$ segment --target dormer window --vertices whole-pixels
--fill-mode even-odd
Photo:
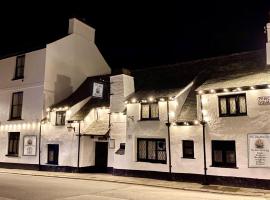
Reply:
[[[56,111],[56,124],[57,126],[61,126],[65,125],[65,121],[66,111]]]
[[[16,64],[15,73],[14,80],[19,79],[23,79],[24,77],[24,71],[25,59],[25,55],[20,55],[22,56],[17,56],[16,60]]]
[[[219,103],[219,113],[220,117],[235,116],[240,116],[247,115],[246,94],[237,94],[235,95],[220,96],[218,97]]]
[[[142,103],[141,106],[141,119],[144,120],[155,120],[159,119],[159,110],[158,103]]]

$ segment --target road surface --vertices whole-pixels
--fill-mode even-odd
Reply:
[[[46,177],[25,175],[4,174],[0,174],[0,200],[54,200],[128,200],[183,200],[235,200],[233,199],[242,200],[264,200],[264,197],[258,197],[242,196],[218,194],[202,192],[197,192],[155,187],[116,183],[99,181],[83,180],[70,179],[50,177]]]

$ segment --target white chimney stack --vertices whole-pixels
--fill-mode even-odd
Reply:
[[[68,34],[77,34],[83,37],[89,41],[94,42],[95,40],[95,29],[84,23],[75,18],[71,18],[73,19],[69,19],[69,25]]]
[[[267,61],[267,65],[270,65],[270,23],[267,23],[266,28],[267,36],[266,51]]]

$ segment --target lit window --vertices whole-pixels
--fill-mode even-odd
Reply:
[[[236,167],[236,160],[235,145],[235,141],[212,141],[212,165],[215,167]]]
[[[217,97],[219,98],[219,111],[220,117],[233,116],[238,116],[245,115],[247,114],[246,95],[244,94],[236,94],[238,95],[221,96]]]
[[[22,56],[17,56],[16,60],[16,64],[15,73],[14,79],[23,79],[24,77],[24,71],[25,59],[25,55],[20,55]]]
[[[161,163],[166,164],[166,143],[165,139],[145,139],[139,138],[137,141],[137,160],[139,161],[146,162]]]
[[[142,120],[149,119],[158,119],[159,117],[159,112],[158,103],[150,103],[148,104],[141,104],[141,118]]]
[[[65,125],[65,121],[66,111],[56,111],[56,125]]]

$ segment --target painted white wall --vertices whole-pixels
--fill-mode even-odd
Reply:
[[[111,73],[111,70],[96,46],[92,41],[88,41],[83,37],[74,33],[54,42],[47,45],[46,50],[46,57],[45,80],[44,86],[45,92],[45,105],[46,107],[65,98],[77,89],[80,85],[87,77],[92,76],[102,75]]]
[[[203,100],[203,109],[207,111],[206,116],[208,118],[208,122],[206,128],[207,164],[208,170],[208,174],[213,175],[231,176],[238,177],[244,177],[266,179],[270,179],[270,169],[264,168],[248,168],[248,161],[247,134],[252,133],[270,133],[270,122],[269,124],[270,109],[269,105],[261,106],[263,105],[258,105],[258,100],[256,99],[260,96],[270,96],[270,89],[262,89],[260,90],[250,90],[238,93],[246,93],[247,109],[247,116],[231,117],[219,117],[218,104],[218,94],[206,94],[202,96]],[[212,155],[211,148],[211,140],[235,140],[236,150],[237,168],[223,168],[211,167],[212,162],[211,155]]]

